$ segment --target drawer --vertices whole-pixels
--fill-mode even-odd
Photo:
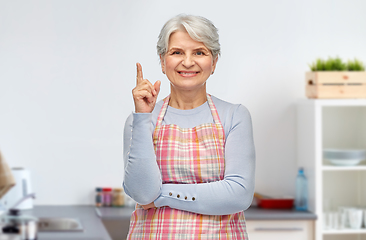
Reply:
[[[248,236],[250,240],[269,240],[267,239],[276,240],[314,240],[314,221],[296,220],[250,220],[246,222]]]

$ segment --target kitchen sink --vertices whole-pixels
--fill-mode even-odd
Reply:
[[[83,227],[79,219],[71,218],[44,218],[40,217],[42,218],[38,218],[38,231],[41,232],[68,232],[83,231]]]

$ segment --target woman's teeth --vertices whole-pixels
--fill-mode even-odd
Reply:
[[[180,74],[187,75],[193,75],[198,73],[196,72],[179,72]]]

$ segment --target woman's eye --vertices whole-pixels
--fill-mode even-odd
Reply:
[[[175,51],[171,54],[175,55],[176,54],[178,55],[182,52],[179,51]]]
[[[195,53],[197,54],[195,55],[200,55],[198,56],[203,55],[205,54],[201,51],[199,51]]]

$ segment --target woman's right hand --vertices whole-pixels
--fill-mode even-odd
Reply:
[[[133,98],[134,98],[135,110],[136,113],[151,113],[153,110],[155,106],[160,89],[161,82],[159,80],[154,83],[154,85],[151,84],[147,79],[143,79],[142,67],[140,63],[137,63],[136,66],[137,66],[136,87],[132,90]]]

